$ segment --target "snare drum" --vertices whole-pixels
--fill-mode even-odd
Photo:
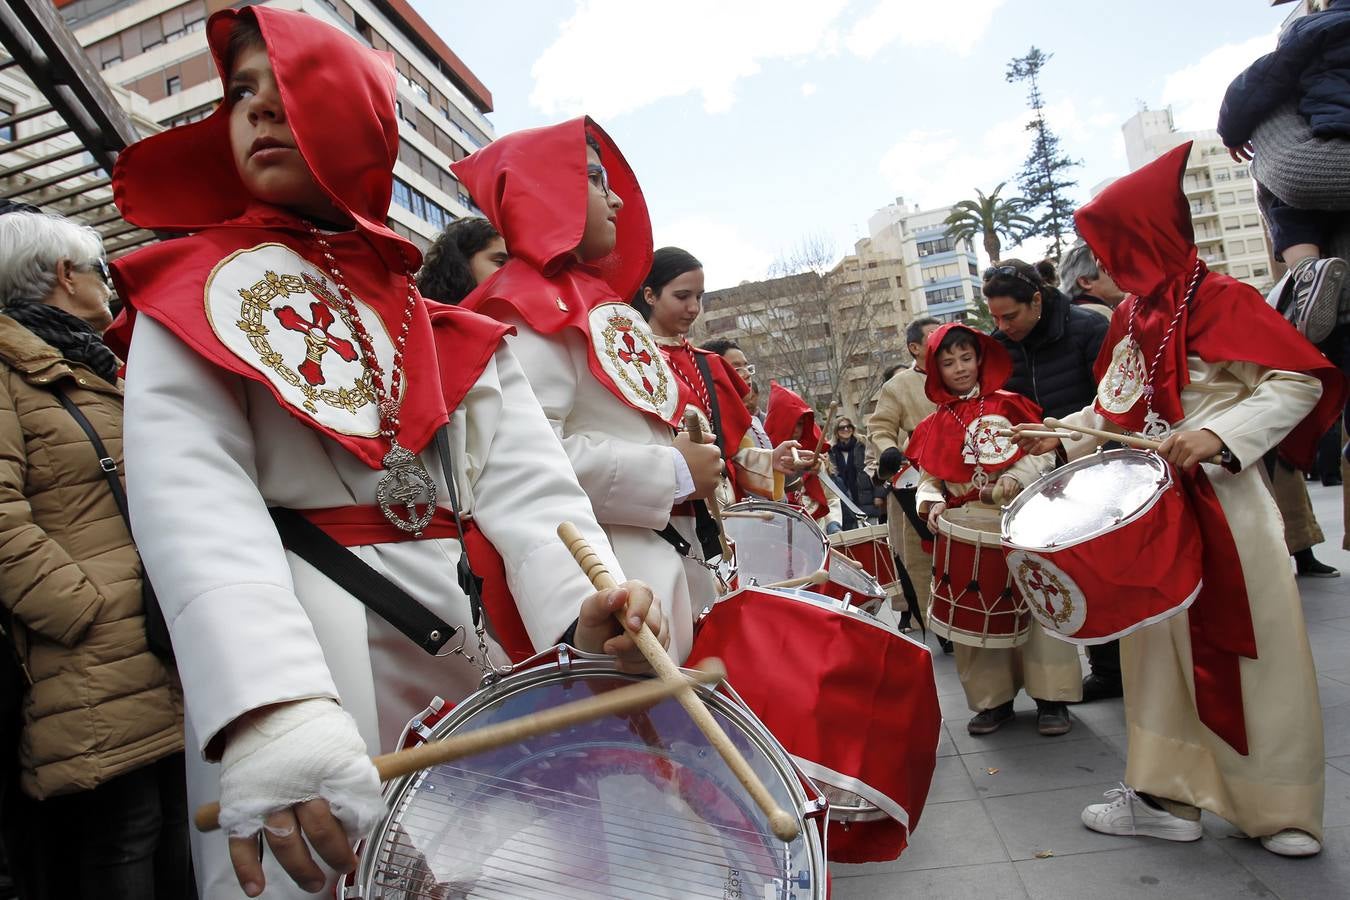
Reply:
[[[828,792],[831,801],[828,855],[832,861],[852,863],[893,859],[900,854],[924,807],[934,769],[941,722],[931,658],[926,647],[897,633],[862,611],[807,591],[780,591],[750,588],[738,590],[714,605],[700,620],[689,664],[713,655],[724,660],[732,687],[792,755],[801,769]]]
[[[970,646],[997,648],[1017,647],[1028,640],[1032,617],[1009,574],[1000,543],[1000,510],[976,502],[945,510],[939,517],[933,558],[934,574],[930,597],[929,626],[939,637]]]
[[[1183,488],[1176,482],[1167,463],[1154,452],[1132,449],[1100,451],[1056,469],[1031,484],[1008,506],[1002,520],[1002,540],[1010,573],[1033,614],[1049,633],[1072,643],[1100,644],[1184,611],[1198,595],[1202,579],[1202,546],[1198,527]]]
[[[858,564],[833,551],[823,532],[806,514],[785,504],[753,499],[732,505],[723,510],[724,529],[735,545],[736,571],[735,585],[743,587],[774,586],[806,578],[819,571],[826,571],[827,581],[810,589],[872,611],[879,607],[887,595],[873,577]]]
[[[802,833],[788,844],[775,837],[759,808],[674,698],[662,700],[643,712],[599,719],[397,779],[385,786],[389,813],[358,851],[358,869],[348,878],[343,898],[510,897],[514,898],[743,896],[821,900],[827,895],[819,821],[824,798],[812,794],[784,751],[759,721],[731,697],[698,687],[715,717],[782,808],[797,816]],[[526,663],[527,668],[475,693],[444,715],[434,706],[410,725],[413,741],[436,740],[591,696],[637,680],[616,671],[612,660],[559,647]]]
[[[888,527],[883,525],[861,527],[830,535],[828,539],[833,549],[859,565],[877,582],[877,586],[884,597],[896,598],[902,595],[902,588],[888,539]]]

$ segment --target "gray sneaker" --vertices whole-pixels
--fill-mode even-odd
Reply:
[[[1296,264],[1289,273],[1292,282],[1291,301],[1283,312],[1288,320],[1311,342],[1318,343],[1326,339],[1337,324],[1342,286],[1350,269],[1343,259],[1332,257],[1324,259],[1307,258]]]

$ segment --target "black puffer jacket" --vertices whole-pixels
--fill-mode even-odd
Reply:
[[[1009,352],[1013,361],[1013,374],[1004,388],[1030,398],[1041,407],[1047,417],[1060,417],[1079,410],[1092,402],[1096,389],[1093,366],[1107,332],[1109,319],[1087,309],[1072,305],[1059,291],[1046,287],[1042,293],[1042,317],[1023,342],[1014,342],[998,329],[992,334]]]
[[[1297,97],[1299,113],[1308,121],[1316,138],[1350,137],[1350,0],[1332,0],[1327,10],[1297,19],[1280,35],[1276,50],[1258,59],[1231,83],[1224,97],[1217,128],[1226,146],[1235,147],[1247,142],[1258,124],[1283,102]]]

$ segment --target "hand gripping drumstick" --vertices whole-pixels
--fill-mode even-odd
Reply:
[[[543,734],[554,732],[595,719],[639,710],[667,697],[677,695],[687,688],[686,674],[678,673],[680,680],[649,679],[539,712],[373,758],[380,780],[384,782],[424,769],[509,745]],[[194,818],[197,829],[203,833],[219,829],[220,803],[213,802],[199,806]],[[719,659],[710,658],[701,662],[693,679],[703,683],[714,684],[723,680],[727,672]]]
[[[1054,429],[1062,428],[1111,441],[1115,441],[1131,447],[1157,451],[1163,442],[1132,434],[1121,434],[1113,432],[1072,425],[1053,418],[1046,418],[1043,423]],[[1215,465],[1224,465],[1221,455],[1215,455],[1203,461]]]
[[[724,528],[720,505],[715,491],[705,499],[705,503],[716,524],[722,553],[722,558],[729,566],[732,558],[732,549]],[[685,413],[683,423],[686,431],[694,443],[703,443],[703,434],[698,415],[692,409]]]
[[[762,782],[698,696],[694,693],[649,626],[644,622],[640,629],[632,633],[639,649],[662,681],[680,684],[680,689],[675,696],[696,725],[723,759],[768,819],[773,833],[786,843],[794,839],[800,834],[796,821],[785,811],[779,807]],[[597,590],[609,590],[619,586],[585,539],[570,521],[558,525],[558,534]]]

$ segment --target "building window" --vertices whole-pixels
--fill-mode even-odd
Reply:
[[[929,305],[952,302],[964,299],[964,293],[960,287],[950,287],[941,289],[925,291],[925,299]]]
[[[166,78],[166,95],[171,96],[181,92],[181,76],[170,76]]]
[[[1259,266],[1253,266],[1252,271],[1252,277],[1266,277],[1268,274],[1268,270],[1266,266],[1257,265]]]
[[[946,237],[936,239],[917,242],[917,252],[920,257],[923,257],[939,253],[951,251],[955,249],[955,243]]]
[[[14,115],[16,110],[15,104],[9,100],[0,99],[0,119],[7,118]],[[16,135],[16,126],[12,124],[0,127],[0,141],[10,142],[14,140]]]

